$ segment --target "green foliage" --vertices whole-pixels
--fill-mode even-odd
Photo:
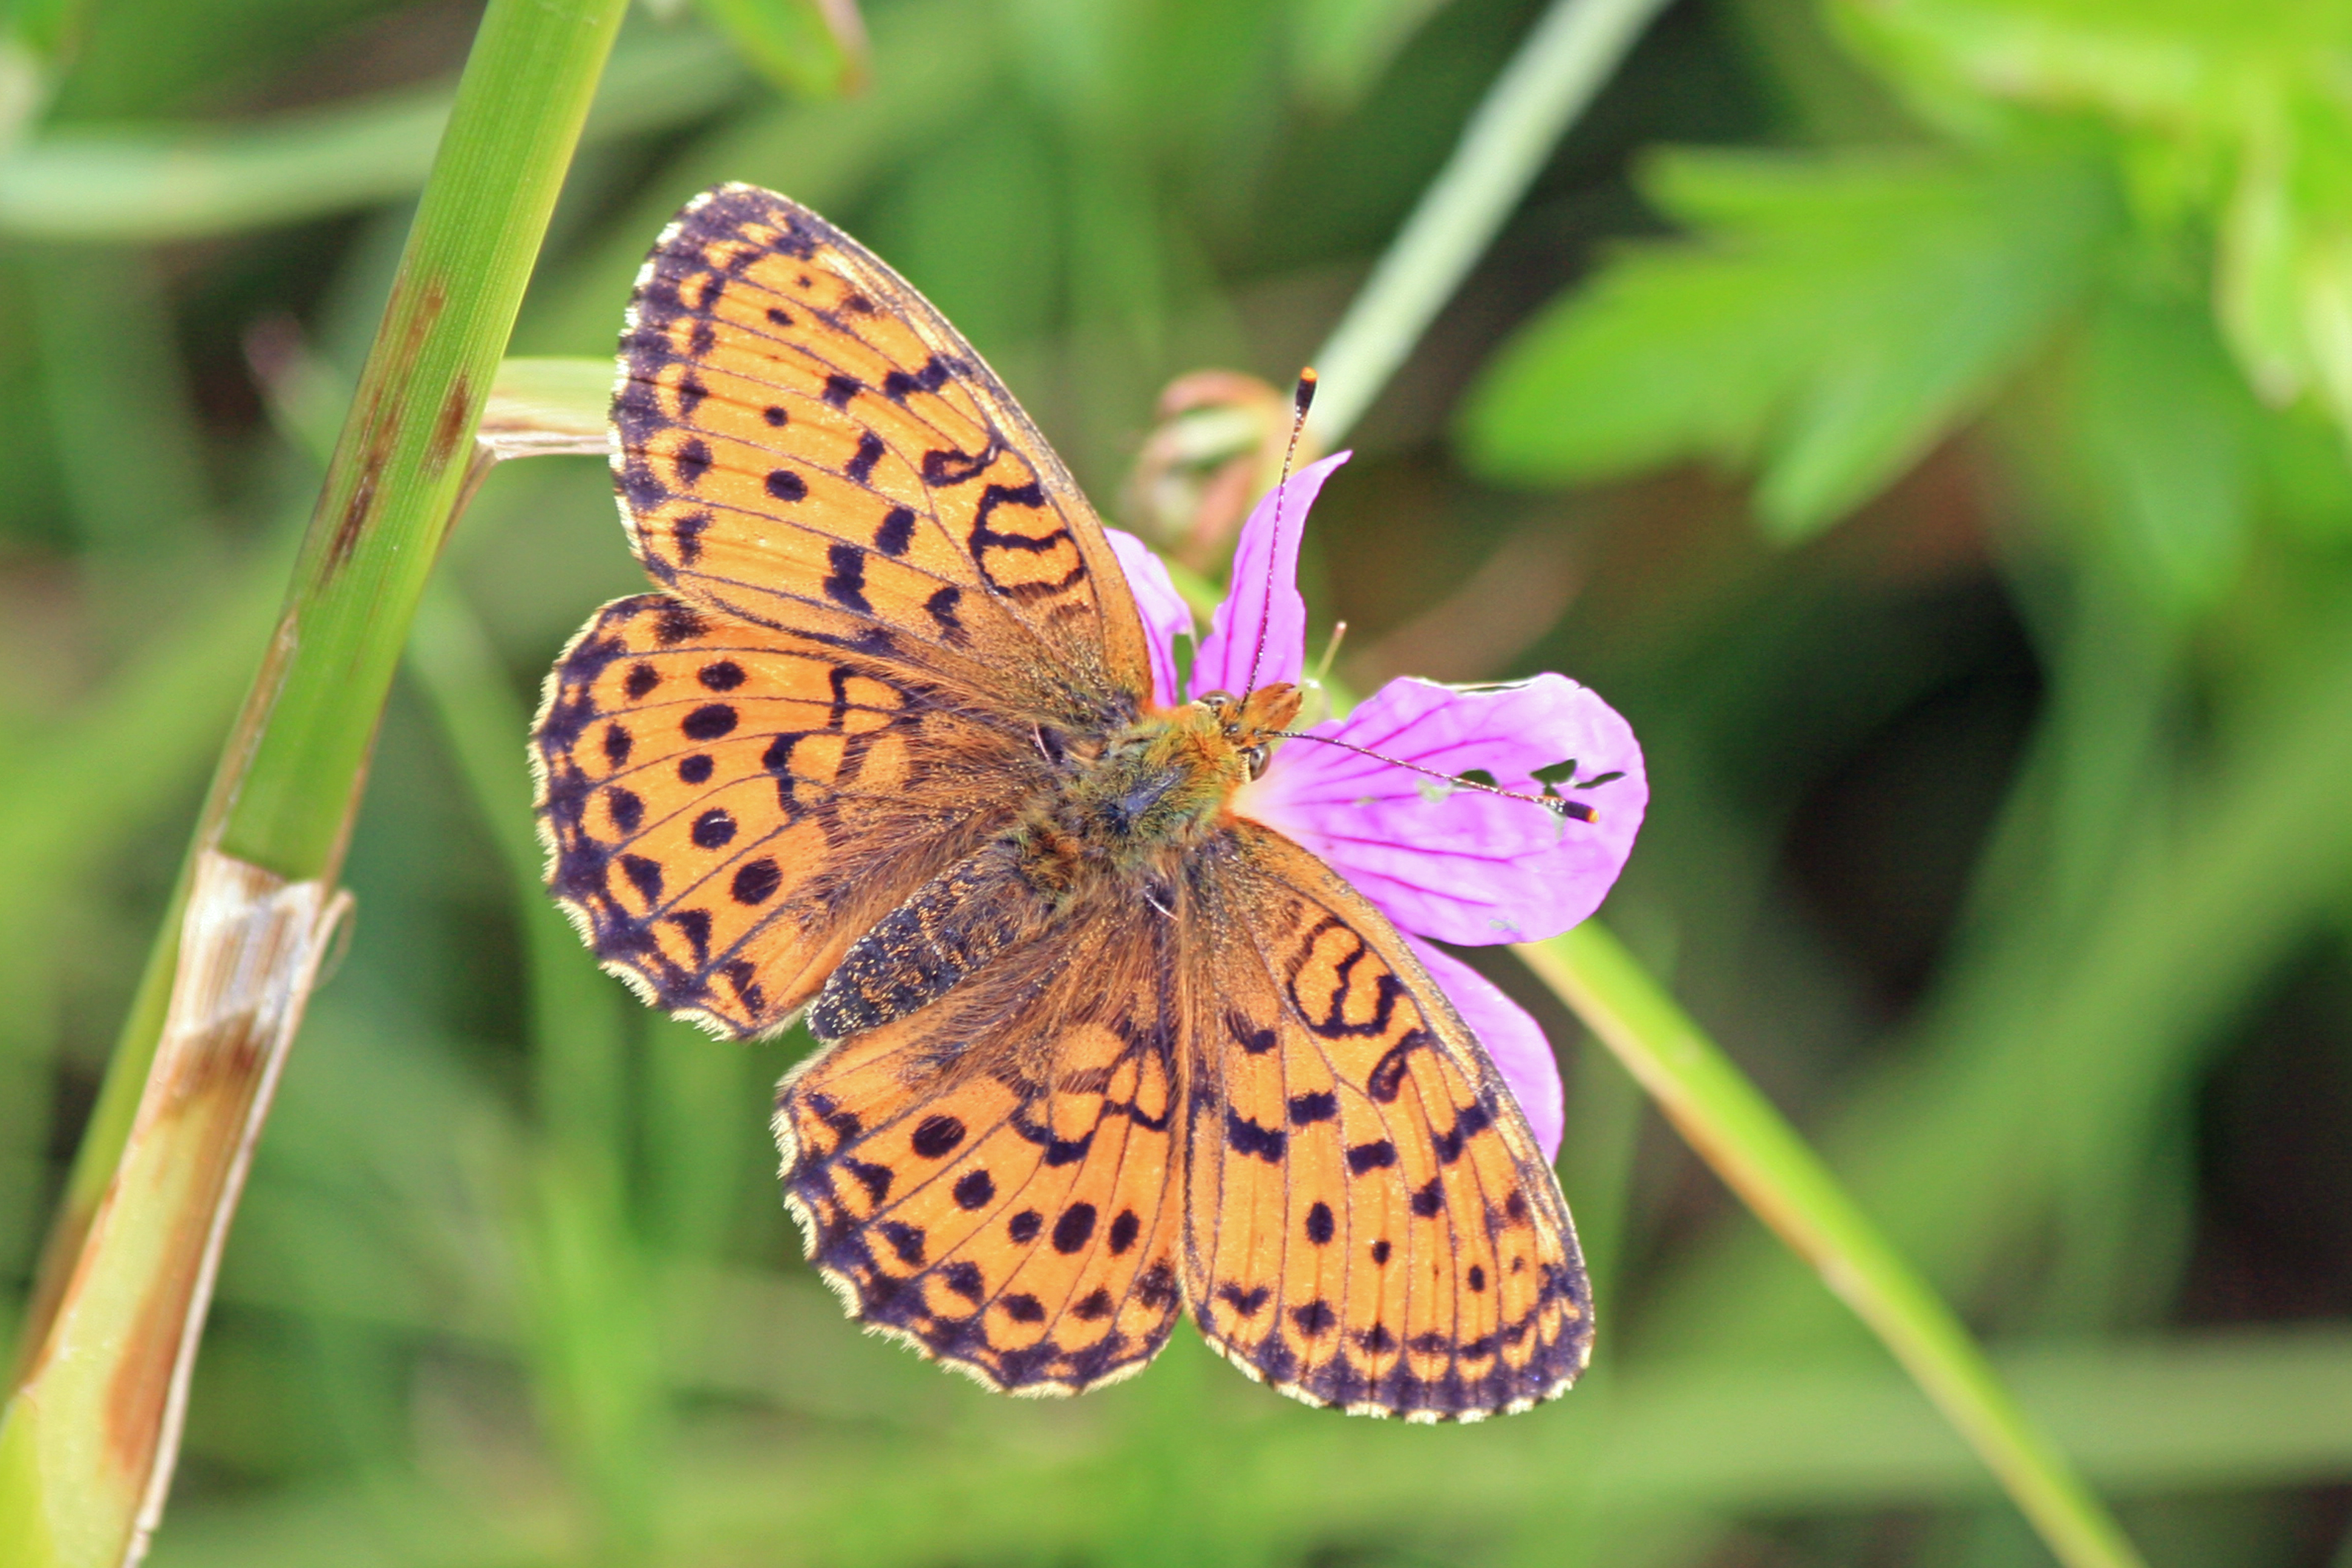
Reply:
[[[2252,525],[2265,402],[2276,408],[2308,396],[2352,430],[2352,124],[2336,76],[2352,47],[2352,13],[2338,5],[2107,4],[2103,0],[1900,0],[1832,8],[1845,34],[1951,145],[1932,153],[1683,153],[1659,161],[1644,194],[1690,237],[1627,251],[1530,324],[1491,370],[1462,426],[1465,451],[1485,473],[1518,484],[1615,477],[1695,456],[1757,472],[1755,511],[1770,534],[1794,540],[1853,513],[2037,365],[2072,362],[2046,412],[2072,435],[2071,478],[2153,599],[2185,613],[2212,606],[2229,589]]]
[[[2080,462],[2092,481],[2101,519],[2113,531],[2116,545],[2151,598],[2189,613],[2210,609],[2232,584],[2248,544],[2257,497],[2253,440],[2263,416],[2231,362],[2201,302],[2173,298],[2147,300],[2114,294],[2097,303],[2078,349],[2081,383],[2070,402],[2079,426]]]
[[[2144,217],[2157,225],[2183,224],[2211,237],[2218,312],[2249,378],[2273,403],[2315,391],[2348,429],[2352,425],[2352,128],[2339,73],[2352,41],[2352,13],[2337,4],[2242,5],[2202,0],[2148,6],[2094,0],[2055,5],[2004,0],[1908,0],[1893,5],[1846,8],[1842,19],[1926,112],[1964,130],[1978,131],[1998,115],[2090,110],[2113,126]]]
[[[1353,108],[1445,0],[1312,0],[1296,10],[1292,32],[1293,77],[1302,92],[1320,107],[1341,111]]]
[[[1591,289],[1569,296],[1530,324],[1494,366],[1465,420],[1471,459],[1496,478],[1527,484],[1614,478],[1692,454],[1760,468],[1757,511],[1776,537],[1798,539],[1843,516],[1907,469],[1958,421],[1976,412],[2088,285],[2120,218],[2113,192],[2080,160],[2049,158],[1974,163],[1918,155],[1683,153],[1654,164],[1646,190],[1661,209],[1708,236],[1704,247],[1649,246],[1613,264]]]

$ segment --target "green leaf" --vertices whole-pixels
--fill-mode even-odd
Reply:
[[[2092,108],[2118,121],[2174,124],[2258,118],[2267,110],[2242,94],[2288,77],[2325,80],[2352,37],[2352,9],[2299,0],[1838,0],[1832,16],[1847,37],[1925,102],[1946,102],[1956,89],[1990,99],[2071,109]]]
[[[2244,153],[2244,168],[2222,219],[2216,283],[2221,320],[2256,385],[2279,403],[2314,389],[2348,436],[2352,436],[2352,112],[2315,94],[2297,104]]]
[[[1633,250],[1545,311],[1503,351],[1470,399],[1461,436],[1473,467],[1497,481],[1539,484],[1599,480],[1696,457],[1759,468],[1757,510],[1776,538],[1798,539],[1839,519],[1891,482],[1981,403],[2076,300],[2122,216],[2111,185],[2100,173],[2073,159],[1951,161],[1878,153],[1816,156],[1679,153],[1654,167],[1648,191],[1659,206],[1698,231],[1694,240]]]
[[[2200,303],[2184,298],[2148,301],[2119,292],[2101,303],[2086,334],[2076,407],[2083,458],[2105,523],[2146,592],[2177,614],[2210,608],[2232,583],[2245,546],[2254,500],[2253,428],[2262,415]]]
[[[866,37],[855,0],[698,0],[702,16],[724,34],[745,60],[786,91],[807,98],[837,98],[861,91],[868,77],[869,59]]]
[[[2020,110],[2095,113],[2125,136],[2121,153],[2143,220],[2215,233],[2215,305],[2231,347],[2263,395],[2279,405],[2314,392],[2352,437],[2352,106],[2342,90],[2343,62],[2352,51],[2352,6],[2270,0],[1877,0],[1867,6],[1845,1],[1835,13],[1848,37],[1891,75],[1922,113],[1965,134],[2020,125]]]

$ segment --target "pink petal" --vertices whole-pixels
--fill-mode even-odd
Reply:
[[[1119,529],[1105,527],[1104,531],[1124,574],[1141,616],[1150,647],[1153,678],[1153,700],[1161,707],[1173,707],[1177,700],[1175,637],[1192,635],[1194,622],[1190,606],[1175,588],[1163,561],[1139,538]]]
[[[1643,758],[1629,724],[1594,694],[1558,674],[1503,686],[1463,689],[1410,678],[1391,681],[1348,717],[1309,730],[1451,775],[1483,768],[1504,788],[1539,794],[1533,771],[1574,760],[1574,780],[1558,784],[1559,794],[1595,812],[1593,823],[1562,818],[1541,805],[1457,788],[1369,757],[1303,739],[1284,742],[1264,776],[1236,795],[1234,809],[1278,829],[1313,849],[1408,931],[1468,946],[1542,939],[1576,925],[1598,907],[1629,856],[1648,801]]]
[[[1296,582],[1299,545],[1307,514],[1327,476],[1352,454],[1344,451],[1308,465],[1258,501],[1240,532],[1227,596],[1213,612],[1212,629],[1199,648],[1189,684],[1193,696],[1222,690],[1242,697],[1256,686],[1298,680],[1304,668],[1306,609]],[[1257,657],[1261,625],[1265,626],[1263,658]]]
[[[1564,1130],[1564,1096],[1558,1064],[1550,1045],[1534,1018],[1494,984],[1467,965],[1424,941],[1407,934],[1408,942],[1490,1057],[1517,1101],[1547,1160],[1556,1162]]]

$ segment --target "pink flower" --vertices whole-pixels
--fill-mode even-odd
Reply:
[[[1556,1059],[1537,1022],[1489,982],[1428,940],[1467,945],[1540,940],[1576,925],[1598,907],[1626,861],[1648,802],[1642,754],[1628,723],[1592,692],[1555,673],[1507,684],[1457,688],[1407,677],[1391,681],[1349,714],[1306,731],[1454,777],[1482,777],[1506,789],[1569,802],[1568,814],[1461,787],[1339,747],[1299,739],[1281,743],[1262,774],[1236,795],[1234,809],[1290,837],[1325,859],[1394,921],[1501,1071],[1549,1157],[1557,1155],[1565,1114]],[[1307,467],[1256,505],[1239,537],[1231,587],[1192,662],[1189,695],[1302,679],[1307,613],[1295,582],[1298,543],[1308,508],[1344,452]],[[1138,539],[1109,531],[1152,641],[1156,694],[1164,704],[1176,700],[1175,636],[1192,631],[1192,616],[1160,562]]]

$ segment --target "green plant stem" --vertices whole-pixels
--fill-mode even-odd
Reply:
[[[472,462],[475,427],[624,9],[624,0],[492,0],[478,33],[386,310],[310,524],[270,650],[222,757],[196,848],[224,869],[219,882],[253,909],[286,909],[317,933],[338,870],[383,700],[433,560]],[[142,1025],[163,1009],[145,1005],[110,1076],[152,1058],[138,1116],[112,1159],[113,1181],[71,1262],[54,1319],[26,1353],[25,1379],[0,1416],[0,1563],[14,1568],[110,1568],[138,1552],[170,1474],[177,1416],[214,1266],[287,1036],[241,1052],[211,1047],[210,1025],[181,1026],[176,1057],[161,1057]],[[298,1018],[311,970],[294,971],[277,1016]],[[180,955],[183,975],[222,952]],[[289,896],[275,905],[252,901],[274,883]]]
[[[86,1215],[129,1133],[131,1115],[163,1022],[163,1003],[169,990],[170,967],[161,956],[177,948],[176,900],[157,940],[157,956],[150,964],[122,1037],[110,1063],[99,1112],[77,1154],[71,1194],[79,1200],[73,1205]],[[126,701],[148,700],[150,686],[165,705],[159,715],[168,718],[203,711],[182,689],[190,676],[210,673],[213,665],[176,656],[158,661],[154,679],[143,685],[127,682]],[[89,788],[119,788],[126,777],[144,777],[138,771],[109,766],[83,785],[62,789],[45,779],[26,785],[27,798],[73,801],[81,811],[89,809]],[[409,553],[429,560],[437,545],[441,521],[428,519],[419,539],[380,533],[362,547],[376,554]],[[208,649],[234,648],[233,629],[251,623],[251,607],[241,595],[216,633],[207,633],[196,645]],[[414,598],[396,618],[360,628],[379,640],[391,632],[391,652],[396,658],[414,605]],[[532,247],[508,259],[510,298],[503,316],[509,322],[528,272]],[[216,801],[238,786],[236,765],[247,748],[239,742],[225,755],[214,793]],[[99,713],[100,728],[109,732],[153,734],[156,725],[144,718],[134,723],[108,709]],[[110,754],[84,742],[39,752],[46,760],[56,751],[59,768],[70,766],[74,759]],[[541,193],[535,236],[543,226],[562,166],[560,162]],[[476,204],[520,195],[477,182],[472,195]],[[74,836],[49,828],[32,835],[37,840],[54,844],[77,841]],[[583,9],[616,14],[620,7],[607,0],[597,0],[593,7],[573,6],[571,15]],[[247,722],[253,721],[255,702],[266,702],[269,692],[258,687],[248,700]],[[198,837],[209,840],[218,829],[217,819],[209,812]],[[484,226],[512,219],[487,210],[477,220]],[[375,703],[368,708],[367,723],[370,732],[385,688],[380,687]],[[320,523],[314,519],[311,531],[314,537],[303,558],[306,567],[314,550]],[[342,445],[348,450],[359,431],[347,428]],[[379,336],[377,354],[382,355],[387,342],[397,342],[387,334]],[[501,330],[499,342],[489,346],[493,365],[504,337]],[[299,606],[302,580],[298,574],[296,598]],[[347,799],[356,778],[352,781],[341,792]],[[317,517],[329,516],[323,500]],[[57,1262],[59,1268],[70,1262],[69,1254]],[[570,141],[564,142],[564,161],[568,162]],[[467,215],[457,214],[453,221],[464,223]],[[425,215],[419,213],[420,229]]]
[[[295,879],[330,876],[338,862],[373,736],[415,609],[470,463],[472,437],[623,9],[618,0],[504,1],[487,12],[401,264],[383,324],[362,373],[297,570],[283,630],[295,650],[256,701],[267,709],[221,833],[222,850]]]
[[[1994,1472],[2061,1562],[2070,1568],[2126,1568],[2141,1559],[2060,1452],[2018,1408],[1965,1330],[1933,1290],[1888,1244],[1792,1128],[1603,926],[1590,921],[1557,938],[1517,949],[1534,971],[1593,1028],[1700,1155],[1881,1339]]]
[[[1314,359],[1321,382],[1311,423],[1325,447],[1336,446],[1370,405],[1483,253],[1544,164],[1559,138],[1614,70],[1664,0],[1554,0],[1474,113],[1455,150]]]
[[[2340,602],[2325,598],[2290,626],[2294,652],[2216,705],[2214,756],[2185,782],[2196,809],[2121,866],[2089,922],[2054,938],[2020,915],[1969,949],[1903,1049],[1849,1093],[1822,1132],[1847,1180],[1913,1256],[1934,1258],[1946,1289],[1979,1290],[2013,1268],[2018,1240],[2045,1221],[2053,1202],[2123,1159],[2168,1099],[2184,1094],[2230,1038],[2229,1021],[2339,908],[2352,867],[2352,818],[2344,811],[2344,780],[2352,770],[2352,618]],[[1654,1301],[1645,1331],[1667,1344],[1706,1322],[1729,1353],[1789,1352],[1821,1321],[1815,1295],[1757,1242],[1727,1237],[1688,1260]],[[2067,962],[2056,976],[2043,949],[2063,941]],[[2024,881],[2013,901],[2031,908],[2037,884]],[[1729,1299],[1741,1310],[1727,1321],[1717,1305]]]

